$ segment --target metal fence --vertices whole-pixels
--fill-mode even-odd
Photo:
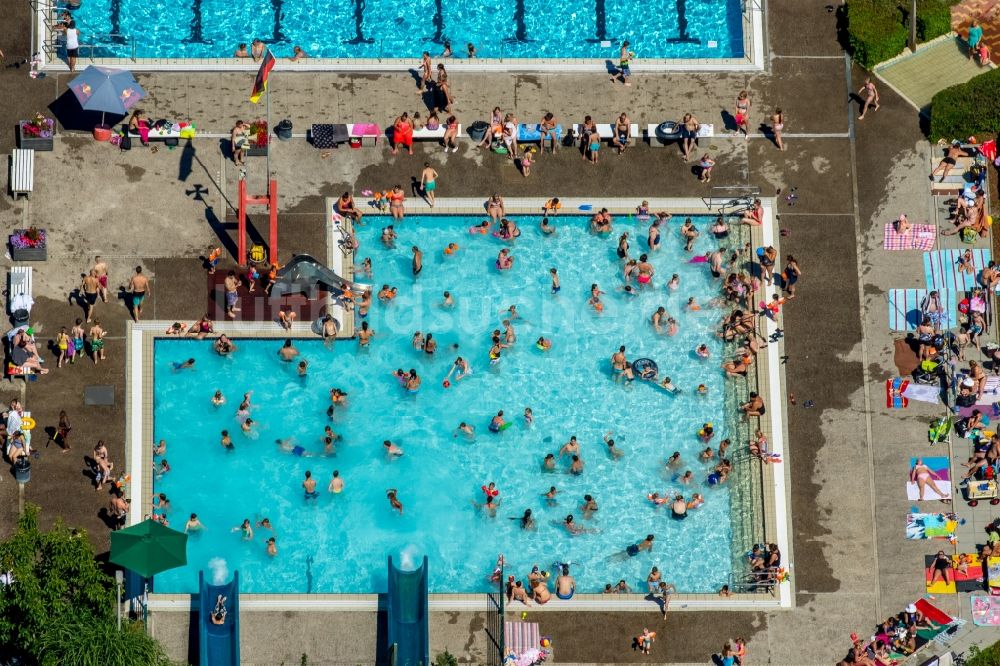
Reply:
[[[503,588],[505,583],[504,564],[501,560],[499,567],[499,583],[500,587],[498,591],[487,594],[487,602],[485,630],[487,637],[487,655],[486,662],[487,666],[501,666],[503,660],[505,643],[504,634],[504,624],[505,596]]]

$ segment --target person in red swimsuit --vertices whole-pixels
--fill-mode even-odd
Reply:
[[[413,134],[414,126],[412,121],[405,111],[395,121],[393,127],[393,144],[392,154],[396,155],[400,145],[406,146],[409,154],[413,156]]]

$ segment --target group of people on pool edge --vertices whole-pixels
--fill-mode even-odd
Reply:
[[[728,376],[744,375],[757,350],[753,315],[736,310],[723,318],[718,335],[729,343],[743,338],[735,360],[722,365]],[[645,253],[637,260],[629,257],[628,232],[619,237],[617,256],[623,261],[625,289],[652,289],[653,268]],[[760,288],[759,281],[742,272],[734,272],[724,281],[724,295],[710,304],[717,307],[729,302],[753,311],[753,292]],[[657,369],[643,368],[637,374],[621,348],[610,358],[615,381],[640,379],[654,384],[675,395],[681,391],[666,377],[661,380]],[[503,328],[491,332],[490,364],[498,362],[502,351],[516,344],[514,322],[521,316],[514,305],[501,312]],[[650,492],[647,497],[654,507],[670,503],[672,517],[680,521],[706,501],[697,491],[687,500],[680,494]],[[699,458],[704,462],[717,462],[705,480],[710,487],[724,483],[733,466],[725,456],[730,440],[721,441],[716,453],[709,445]],[[636,208],[639,219],[652,220],[646,240],[650,253],[659,249],[662,229],[671,218],[668,213],[650,214],[647,201]],[[727,259],[719,248],[701,257],[715,278],[721,279],[727,263],[734,266],[749,255],[749,246],[731,252]],[[507,218],[500,198],[496,195],[491,200],[500,204],[489,208],[491,218],[501,226],[493,236],[510,243],[522,234],[514,221]],[[571,474],[582,474],[583,465],[575,435],[560,449],[559,458],[569,455]],[[676,482],[688,486],[695,480],[690,469],[682,474],[680,452],[675,452],[665,464]],[[251,392],[246,393],[236,415],[244,435],[255,437],[254,422],[249,416]],[[499,492],[493,483],[483,487],[486,501],[472,504],[488,516],[495,518]],[[397,370],[393,375],[408,392],[416,393],[422,382],[415,369]],[[590,229],[594,234],[610,234],[612,217],[605,208],[591,216]],[[452,379],[459,381],[473,372],[468,361],[459,355],[444,380],[446,388]],[[431,333],[416,332],[412,339],[413,347],[426,354],[434,354],[438,344]],[[541,223],[543,234],[556,233],[552,221],[561,206],[557,198],[545,203],[546,218]],[[371,302],[371,291],[361,294],[344,294],[349,305],[359,305],[359,314],[364,319]],[[689,218],[679,230],[688,252],[699,233]],[[763,402],[753,393],[752,400],[740,407],[745,414],[758,417],[764,413]],[[760,205],[758,201],[736,221],[748,225],[760,224]],[[212,344],[219,355],[234,353],[237,346],[223,334]],[[277,440],[279,450],[299,456],[313,455],[290,440]],[[766,440],[758,430],[757,438],[748,444],[751,454],[767,457]],[[721,215],[709,230],[720,241],[728,236],[728,223]],[[306,500],[317,498],[316,481],[308,471],[302,484]],[[331,404],[326,414],[331,418],[335,407],[346,402],[347,393],[336,388],[331,391]],[[289,338],[277,353],[285,361],[294,361],[299,354]],[[489,432],[500,433],[510,425],[499,411],[488,425]],[[340,439],[327,425],[324,436],[324,454],[332,455],[334,443]],[[590,531],[576,523],[571,513],[561,524],[571,535]],[[385,493],[392,509],[402,514],[403,508],[397,489],[390,489]],[[598,507],[592,495],[586,495],[580,509],[585,517],[591,517]],[[623,455],[609,432],[604,438],[608,454],[615,460]],[[383,443],[385,455],[391,459],[404,455],[402,448],[388,440]],[[414,245],[412,269],[415,278],[423,270],[422,253]],[[475,428],[463,421],[453,434],[475,439]],[[650,320],[655,331],[663,332],[664,309],[660,307]],[[383,230],[382,243],[393,248],[397,235],[392,225]],[[605,294],[594,284],[588,304],[599,313],[600,296]],[[712,423],[707,423],[696,434],[706,445],[714,435]],[[485,221],[468,229],[471,234],[489,234],[493,222]],[[382,304],[388,304],[398,291],[385,285],[378,296]],[[359,343],[366,347],[374,334],[363,320]],[[334,471],[329,491],[336,494],[344,488],[338,471]],[[248,518],[236,528],[246,540],[253,540]],[[562,290],[557,270],[550,269],[552,294]],[[530,508],[520,519],[523,529],[535,528]],[[541,465],[545,471],[555,471],[555,456],[549,453]],[[711,356],[706,344],[699,344],[694,352],[705,361]],[[626,556],[636,555],[649,538],[624,550]],[[221,445],[228,450],[235,448],[226,430],[222,432]],[[543,352],[551,347],[552,341],[542,336],[535,344]],[[185,527],[188,532],[204,529],[194,516]],[[226,401],[218,390],[211,401],[217,408]],[[671,290],[679,287],[679,278],[675,273],[667,285]],[[362,262],[362,272],[371,276],[371,259]],[[446,292],[442,304],[446,307],[455,304],[452,295]],[[533,419],[531,408],[525,408],[524,419],[528,427]],[[459,250],[454,242],[443,250],[449,256]],[[557,492],[553,486],[544,497],[551,504]],[[268,554],[277,554],[274,539],[268,541]],[[688,302],[688,310],[701,309],[692,297]],[[667,334],[677,323],[667,315]],[[173,365],[179,369],[193,365],[193,361]],[[299,376],[305,376],[305,360],[299,366]],[[270,528],[270,521],[264,518],[258,525]],[[158,446],[161,457],[165,452],[165,442]],[[701,395],[707,390],[702,384],[697,391]]]

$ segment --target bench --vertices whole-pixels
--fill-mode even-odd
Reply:
[[[26,196],[33,191],[33,180],[34,150],[28,149],[14,149],[11,156],[10,179],[11,192],[15,200],[22,194]]]
[[[359,140],[361,146],[376,146],[378,138],[381,133],[381,129],[377,124],[371,123],[358,123],[348,125],[349,133],[350,138]]]
[[[176,130],[172,126],[158,129],[150,127],[148,134],[148,141],[164,141],[171,139],[179,140],[183,138],[193,138],[195,129],[189,126],[182,127]],[[122,129],[130,138],[141,139],[141,134],[136,130],[130,129],[127,124],[123,124]]]
[[[444,125],[440,125],[434,129],[423,128],[414,130],[413,135],[413,141],[428,140],[435,140],[439,141],[443,140],[447,127]],[[462,125],[457,125],[458,135],[460,136],[462,132]]]
[[[647,140],[652,147],[662,147],[666,145],[667,140],[657,135],[657,129],[660,124],[648,124],[646,130],[646,136]],[[708,123],[700,123],[696,139],[706,138],[710,138],[714,137],[714,124]]]
[[[603,140],[612,140],[614,137],[614,124],[597,123],[595,126],[599,137]],[[629,125],[629,136],[632,138],[640,138],[641,135],[638,123],[633,123]],[[578,124],[572,125],[574,136],[579,138],[582,125]]]
[[[32,268],[25,266],[12,266],[9,272],[8,301],[8,310],[11,314],[20,309],[24,309],[30,313],[33,303],[33,299]]]

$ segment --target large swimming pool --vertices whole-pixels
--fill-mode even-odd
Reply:
[[[290,56],[294,45],[300,45],[310,56],[332,58],[418,58],[425,50],[438,57],[449,40],[457,57],[466,57],[468,43],[473,43],[480,58],[560,58],[617,59],[621,41],[628,39],[639,59],[690,58],[741,58],[744,54],[741,0],[657,0],[638,4],[624,0],[596,0],[592,2],[520,0],[499,4],[487,1],[416,0],[402,4],[385,0],[180,0],[85,0],[75,15],[81,34],[81,55],[88,58],[92,43],[96,57],[180,58],[231,58],[237,45],[259,38],[270,44],[277,56]]]
[[[584,218],[558,217],[555,236],[542,236],[536,218],[518,218],[525,234],[512,245],[466,230],[480,218],[412,216],[396,226],[399,236],[395,250],[378,242],[383,219],[361,228],[359,258],[371,257],[376,287],[394,285],[400,293],[390,304],[375,302],[367,320],[376,333],[369,350],[348,339],[326,348],[320,340],[296,340],[294,344],[309,363],[305,379],[277,355],[283,339],[239,339],[236,353],[223,359],[212,351],[212,341],[160,339],[155,343],[154,437],[167,439],[170,470],[153,488],[169,495],[171,525],[182,529],[189,513],[196,512],[206,529],[189,540],[189,565],[156,576],[156,592],[193,592],[199,569],[240,570],[244,591],[262,593],[368,593],[384,589],[386,554],[406,559],[429,555],[432,592],[482,592],[499,553],[506,555],[508,571],[524,577],[534,564],[551,571],[554,561],[572,562],[580,591],[596,592],[623,578],[635,589],[654,564],[683,592],[716,591],[733,569],[733,530],[729,488],[705,484],[709,466],[698,461],[700,426],[713,421],[718,432],[714,444],[731,432],[724,416],[734,400],[719,365],[723,349],[713,330],[723,311],[709,305],[717,290],[704,263],[689,263],[674,218],[653,261],[657,272],[653,289],[634,297],[625,294],[615,250],[620,232],[631,231],[633,256],[644,251],[647,222],[622,217],[609,237],[590,234]],[[684,392],[674,397],[647,383],[619,384],[611,379],[610,356],[623,343],[630,358],[651,357]],[[682,521],[672,520],[667,505],[656,509],[645,497],[652,491],[704,495],[708,501]],[[490,334],[516,304],[516,343],[490,365]],[[556,453],[574,434],[580,442],[584,473],[571,475],[566,455],[553,473],[541,470],[546,453]],[[654,333],[649,317],[661,304],[680,322],[674,337]],[[695,482],[684,486],[663,465],[672,451],[679,451]],[[446,388],[441,384],[458,354],[471,361],[472,375]],[[243,394],[252,390],[253,434],[243,434],[235,415]],[[492,519],[476,506],[485,500],[481,487],[494,481],[499,492],[499,509]],[[652,532],[656,537],[654,551],[627,559],[614,556]],[[414,368],[424,381],[416,395],[404,390],[391,373]],[[439,341],[434,356],[414,349],[410,341],[417,330]],[[694,218],[703,233],[693,251],[702,254],[718,244],[707,232],[708,218]],[[254,523],[267,517],[274,531],[255,527],[253,540],[244,540],[237,528],[245,518]],[[306,500],[301,485],[307,469],[319,481],[319,499]],[[324,426],[343,436],[333,457],[324,456]],[[422,274],[412,278],[410,246],[416,244],[426,253]],[[500,273],[493,264],[503,246],[515,256],[514,269]],[[594,281],[605,292],[603,312],[595,312],[587,303]],[[348,392],[347,404],[326,417],[333,387]],[[560,523],[571,513],[589,532],[570,537]],[[513,425],[497,435],[487,427],[499,409]],[[613,461],[602,439],[610,432],[625,456]],[[387,439],[404,449],[403,457],[389,460],[381,444]],[[523,531],[517,519],[530,507],[538,529]],[[343,493],[327,492],[334,469],[344,481]],[[403,514],[393,511],[385,493],[397,488]],[[599,508],[589,519],[580,508],[589,493]],[[549,268],[558,268],[562,291],[551,293]],[[288,439],[308,456],[282,451],[275,441]],[[701,342],[710,346],[711,360],[700,359],[693,351]],[[454,431],[462,421],[475,427],[475,439]],[[219,445],[223,428],[232,434],[234,451]],[[267,556],[265,540],[276,535],[278,556]],[[195,358],[194,368],[174,370],[174,362]],[[535,347],[540,335],[553,341],[549,352]],[[704,309],[690,312],[684,306],[693,295]],[[665,288],[673,272],[681,279],[677,291]],[[227,403],[213,407],[214,391],[222,390]],[[441,306],[445,290],[453,294],[454,307]],[[554,502],[542,497],[553,485],[558,492]],[[456,254],[444,255],[449,242],[460,245]],[[534,412],[533,425],[522,417],[527,406]]]

